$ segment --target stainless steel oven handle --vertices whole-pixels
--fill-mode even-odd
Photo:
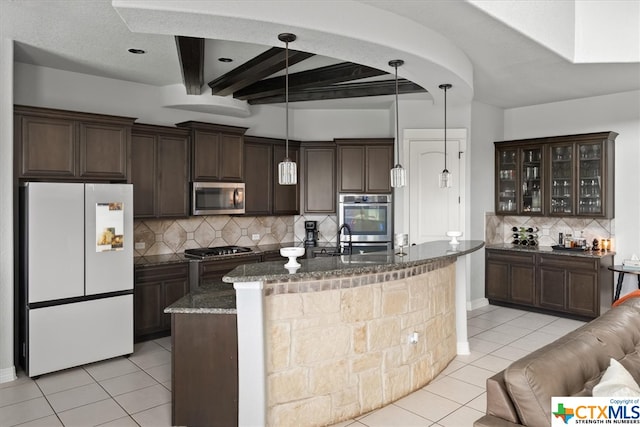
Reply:
[[[238,200],[238,189],[236,188],[233,193],[233,203],[234,207],[237,207],[238,205],[237,198]]]

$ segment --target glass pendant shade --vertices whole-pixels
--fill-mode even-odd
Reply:
[[[439,187],[442,188],[450,188],[452,185],[452,177],[450,172],[446,169],[444,169],[439,175]]]
[[[278,181],[280,185],[297,185],[297,167],[296,163],[291,161],[289,158],[285,158],[282,162],[279,163],[278,172]]]
[[[406,185],[406,171],[400,164],[396,164],[391,170],[390,174],[391,180],[391,187],[396,188],[402,187]]]

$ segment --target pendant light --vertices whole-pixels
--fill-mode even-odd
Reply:
[[[288,136],[289,132],[289,107],[288,109],[289,95],[288,44],[296,39],[296,35],[289,33],[282,33],[277,36],[280,41],[285,42],[285,68],[286,72],[285,77],[285,123],[286,129],[285,152],[285,157],[283,161],[279,163],[278,170],[278,181],[280,185],[297,185],[297,167],[295,162],[291,161],[288,154],[288,146],[289,140]]]
[[[450,188],[452,184],[452,178],[450,173],[447,168],[447,103],[447,90],[453,86],[450,84],[442,84],[438,87],[444,91],[444,167],[443,171],[439,175],[439,188]]]
[[[406,184],[406,171],[400,163],[399,145],[400,145],[399,133],[398,90],[398,75],[397,68],[405,63],[404,61],[398,59],[389,61],[389,65],[395,68],[395,96],[396,118],[396,138],[395,142],[396,148],[396,165],[390,170],[391,183],[391,187],[396,188],[404,187]]]

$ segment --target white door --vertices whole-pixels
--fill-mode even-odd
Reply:
[[[30,303],[84,296],[84,185],[80,183],[28,183],[25,192],[26,237],[28,248],[27,260],[28,278],[28,302]]]
[[[85,269],[86,294],[89,295],[133,289],[133,247],[134,243],[133,228],[133,189],[131,184],[85,184],[86,236]]]
[[[405,131],[405,147],[409,155],[409,196],[407,201],[409,214],[409,239],[411,244],[418,244],[430,241],[441,240],[447,240],[446,231],[464,231],[463,211],[463,200],[465,179],[463,154],[466,143],[466,130],[448,131],[447,140],[447,168],[452,176],[452,187],[444,189],[440,188],[438,178],[440,173],[444,168],[444,143],[442,130],[413,130],[413,132]]]

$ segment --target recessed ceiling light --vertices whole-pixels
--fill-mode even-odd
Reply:
[[[133,48],[131,48],[127,51],[133,54],[145,54],[146,52],[145,50],[141,49]]]
[[[224,57],[220,57],[222,58],[218,58],[218,61],[226,63],[233,62],[233,59]]]

